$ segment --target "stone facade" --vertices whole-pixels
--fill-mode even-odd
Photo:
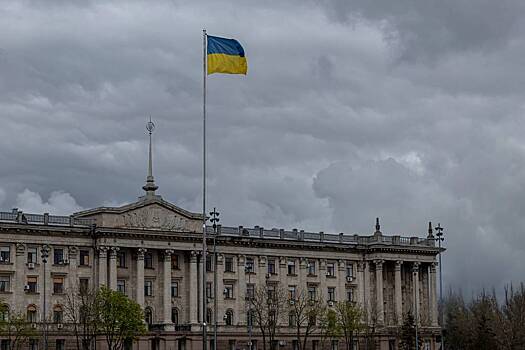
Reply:
[[[52,321],[49,326],[49,348],[55,347],[55,340],[66,339],[66,347],[75,347],[68,335],[67,319],[60,319],[58,314],[63,307],[67,291],[83,283],[95,287],[103,285],[121,291],[138,302],[144,309],[151,332],[133,345],[135,349],[201,349],[202,287],[201,271],[202,216],[179,208],[150,191],[134,203],[118,208],[101,207],[64,217],[27,214],[17,211],[0,213],[0,299],[9,305],[10,311],[26,313],[40,330],[44,314],[44,297],[47,319]],[[373,325],[377,350],[397,349],[396,336],[404,314],[417,308],[420,333],[427,349],[437,349],[436,339],[439,333],[436,286],[436,256],[438,252],[431,231],[426,238],[392,236],[383,235],[377,221],[375,233],[368,236],[316,233],[262,228],[218,227],[216,239],[218,257],[217,262],[217,295],[210,295],[209,308],[213,307],[213,297],[218,299],[218,349],[246,349],[248,342],[245,296],[247,284],[260,284],[278,280],[283,287],[294,286],[299,289],[314,286],[327,302],[331,291],[335,302],[350,298],[367,310],[368,322]],[[279,330],[280,349],[294,349],[293,331],[284,321]],[[256,348],[263,349],[255,326],[252,333]],[[48,261],[43,264],[42,249],[50,251]],[[314,335],[307,346],[313,349],[318,340]],[[214,232],[208,227],[210,251]],[[253,263],[253,271],[246,273],[244,265]],[[207,271],[207,281],[213,282],[213,271]],[[358,347],[364,349],[364,340],[358,339]],[[342,341],[334,347],[344,348]]]

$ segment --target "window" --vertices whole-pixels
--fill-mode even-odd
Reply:
[[[275,259],[268,259],[267,268],[267,272],[270,274],[275,274],[276,272]]]
[[[153,269],[153,254],[151,253],[145,253],[144,256],[144,267],[149,269]]]
[[[312,350],[319,350],[319,340],[312,340]]]
[[[178,297],[179,295],[179,288],[178,281],[176,281],[172,280],[171,285],[171,296],[174,297]]]
[[[206,258],[206,271],[208,272],[212,272],[213,270],[213,256],[211,255],[207,255]]]
[[[178,309],[176,308],[172,308],[171,313],[171,320],[173,324],[177,325],[178,323],[178,314],[179,316]]]
[[[64,350],[65,348],[65,340],[63,339],[56,339],[55,350]]]
[[[346,262],[346,277],[348,277],[352,278],[353,276],[353,264],[350,262]]]
[[[37,263],[38,253],[38,248],[36,247],[28,247],[27,250],[27,263],[33,263],[33,264]]]
[[[10,246],[1,246],[0,249],[0,262],[7,263],[11,262],[10,261]]]
[[[328,287],[328,301],[335,301],[335,288],[333,287]]]
[[[62,323],[63,321],[63,310],[61,306],[60,305],[56,305],[53,309],[53,322],[56,323]]]
[[[255,323],[254,324],[254,319],[255,315],[253,310],[248,310],[247,315],[246,313],[247,326],[249,327],[253,327]]]
[[[87,278],[80,278],[79,281],[79,291],[81,294],[86,293],[89,289],[89,279]]]
[[[90,262],[90,257],[89,250],[80,250],[80,260],[79,265],[82,266],[89,266]]]
[[[63,264],[64,260],[64,249],[62,248],[54,248],[53,251],[53,262],[55,265],[62,264]]]
[[[11,340],[9,339],[3,339],[1,340],[0,341],[0,350],[10,350],[10,344]]]
[[[288,263],[287,267],[287,271],[288,275],[294,275],[296,274],[295,265],[295,260],[289,260]]]
[[[335,264],[332,262],[328,262],[326,266],[326,275],[329,277],[335,277]]]
[[[27,285],[25,289],[28,293],[36,293],[37,291],[37,276],[27,277]]]
[[[38,339],[30,339],[29,342],[29,350],[38,350]]]
[[[213,298],[213,286],[212,282],[207,282],[206,285],[206,297],[209,298]]]
[[[353,288],[352,290],[351,288],[346,290],[347,300],[348,301],[352,302],[353,300]]]
[[[27,309],[27,321],[31,323],[35,323],[37,320],[37,315],[36,306],[34,305],[30,305]]]
[[[288,296],[289,300],[295,300],[296,296],[296,286],[289,286],[288,289]]]
[[[172,269],[179,269],[179,256],[175,254],[172,254],[171,257],[171,265]]]
[[[1,321],[5,322],[9,320],[9,307],[7,304],[3,304],[1,309],[0,312],[0,321]]]
[[[389,350],[396,350],[396,346],[395,341],[394,339],[390,339],[389,342]]]
[[[229,308],[226,312],[224,319],[227,326],[232,326],[233,324],[233,311],[230,309]]]
[[[308,260],[307,267],[308,271],[308,275],[315,275],[316,273],[316,264],[315,260]]]
[[[247,284],[246,291],[246,298],[249,299],[249,300],[254,298],[255,290],[255,285],[253,284]]]
[[[227,272],[234,272],[233,267],[233,257],[225,257],[225,265],[224,271]]]
[[[299,350],[299,347],[298,342],[295,338],[293,341],[292,339],[292,350]]]
[[[117,254],[117,267],[121,268],[125,268],[127,264],[126,263],[126,252],[124,251],[119,251]]]
[[[64,277],[53,277],[53,293],[58,294],[63,294],[64,292]]]
[[[151,325],[153,322],[153,312],[151,308],[150,307],[146,307],[144,311],[145,320],[146,324]]]
[[[145,280],[144,285],[144,295],[147,296],[153,296],[153,281],[149,280]]]
[[[229,340],[229,345],[228,350],[236,350],[236,340]]]
[[[331,350],[338,350],[339,346],[337,345],[339,345],[337,340],[332,340],[331,345]]]
[[[273,300],[275,297],[275,285],[272,284],[267,286],[267,294],[269,301]]]
[[[297,321],[296,313],[293,311],[292,311],[289,313],[288,324],[290,327],[294,327],[296,325]]]
[[[308,286],[308,296],[310,301],[312,301],[316,300],[316,287],[314,286]]]
[[[118,280],[117,281],[117,291],[123,294],[126,294],[126,285],[125,280],[120,279]]]
[[[211,308],[207,308],[206,311],[206,322],[207,324],[211,324],[212,322],[212,310]]]
[[[224,287],[224,298],[227,299],[233,299],[233,284],[225,284]]]
[[[251,257],[247,257],[246,260],[246,264],[245,268],[247,273],[253,273],[255,272],[254,267],[254,259]]]
[[[9,292],[10,290],[10,277],[8,276],[0,276],[0,292]]]

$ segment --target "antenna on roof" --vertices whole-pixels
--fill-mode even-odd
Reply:
[[[148,173],[146,183],[142,188],[146,191],[146,198],[153,198],[155,195],[155,191],[159,188],[155,184],[153,175],[152,166],[152,134],[155,128],[155,124],[151,121],[151,115],[149,121],[146,125],[146,129],[149,134],[149,154]]]

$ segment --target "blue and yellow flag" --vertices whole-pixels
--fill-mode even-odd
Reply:
[[[215,73],[240,74],[247,74],[247,63],[244,50],[237,40],[218,37],[207,35],[207,71],[208,75]]]

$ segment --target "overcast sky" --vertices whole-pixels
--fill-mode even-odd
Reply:
[[[224,225],[296,228],[314,231],[372,234],[375,217],[380,217],[384,234],[425,235],[428,221],[445,226],[447,252],[444,258],[446,284],[470,290],[522,280],[525,261],[525,143],[523,139],[525,95],[525,2],[518,0],[371,1],[367,0],[209,1],[2,1],[0,10],[0,208],[61,214],[102,205],[118,205],[136,200],[146,177],[147,151],[146,122],[150,115],[157,126],[154,135],[154,175],[162,197],[188,210],[201,211],[202,63],[202,29],[213,35],[237,38],[245,48],[249,67],[248,76],[211,75],[208,80],[209,207],[217,206]]]

